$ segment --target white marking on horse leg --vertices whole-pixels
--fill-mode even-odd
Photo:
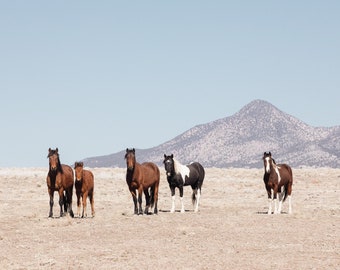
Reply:
[[[272,200],[270,197],[268,200],[268,215],[272,214]]]
[[[170,212],[173,213],[175,212],[175,196],[176,195],[172,196],[172,206]]]
[[[200,189],[197,189],[196,196],[196,201],[195,210],[193,211],[198,212],[199,203],[200,199],[201,193]]]
[[[184,206],[184,202],[183,197],[180,197],[181,203],[181,213],[184,213],[185,211]]]
[[[278,204],[277,199],[274,199],[274,214],[278,214]]]
[[[292,208],[291,199],[291,195],[289,195],[288,198],[289,208],[288,213],[291,214],[292,214]]]
[[[80,217],[81,206],[79,206],[81,205],[77,206],[77,216]]]

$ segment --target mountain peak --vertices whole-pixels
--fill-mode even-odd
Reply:
[[[274,111],[279,111],[275,106],[268,102],[263,100],[258,99],[249,103],[242,108],[237,114],[246,115],[258,114],[263,113],[261,114],[266,114],[270,113]]]

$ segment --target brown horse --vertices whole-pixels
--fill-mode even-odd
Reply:
[[[94,190],[94,177],[92,172],[83,168],[83,162],[75,162],[74,166],[76,179],[75,180],[75,186],[77,198],[77,214],[79,218],[80,216],[80,198],[82,198],[82,202],[83,208],[81,217],[87,216],[86,205],[87,207],[86,202],[88,196],[90,201],[91,206],[92,216],[93,218],[95,214],[94,207],[94,200],[93,196]]]
[[[72,204],[73,185],[74,181],[74,175],[73,171],[71,167],[60,163],[58,148],[53,151],[50,147],[48,151],[49,165],[49,171],[46,179],[50,201],[50,208],[49,217],[53,217],[54,192],[57,191],[59,194],[60,216],[63,216],[63,210],[62,206],[64,205],[64,211],[69,213],[71,217],[73,217]]]
[[[290,166],[286,164],[276,164],[274,160],[272,159],[271,152],[268,153],[264,152],[263,158],[264,166],[264,170],[265,170],[263,179],[264,181],[268,196],[269,206],[268,210],[268,214],[272,214],[272,202],[273,198],[275,207],[274,210],[274,214],[281,214],[282,203],[286,198],[288,194],[289,209],[288,212],[290,215],[292,212],[291,197],[292,190],[293,178],[292,170]],[[279,204],[277,207],[277,193],[279,196]],[[281,188],[283,188],[283,192],[281,192]],[[273,195],[271,194],[273,189]]]
[[[147,162],[140,164],[136,161],[135,149],[130,150],[126,149],[125,157],[127,166],[126,181],[133,199],[134,205],[134,214],[143,214],[142,205],[142,194],[144,191],[146,201],[146,205],[144,213],[148,214],[149,207],[154,207],[154,214],[158,213],[157,205],[158,199],[158,193],[160,178],[160,173],[159,169],[155,163]],[[139,208],[137,208],[137,198],[139,204]],[[137,197],[136,190],[138,190],[138,198]],[[150,188],[150,194],[148,193]]]

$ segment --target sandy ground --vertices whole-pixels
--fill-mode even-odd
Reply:
[[[186,186],[184,197],[187,212],[182,214],[178,211],[172,214],[169,211],[171,204],[170,192],[165,177],[164,168],[161,168],[161,179],[159,199],[159,215],[133,216],[133,204],[125,180],[125,169],[100,168],[92,169],[95,176],[95,201],[96,217],[92,218],[88,206],[88,218],[58,217],[59,209],[57,192],[55,196],[54,218],[48,218],[49,202],[45,180],[48,168],[28,168],[22,169],[0,168],[0,269],[209,269],[340,269],[340,169],[293,169],[294,176],[293,195],[293,215],[286,214],[288,201],[283,204],[283,214],[267,216],[267,199],[262,179],[263,169],[206,169],[206,178],[203,185],[200,210],[194,214],[190,199],[191,188]],[[180,210],[180,202],[177,196],[176,209]],[[73,208],[76,213],[76,202],[74,193]]]

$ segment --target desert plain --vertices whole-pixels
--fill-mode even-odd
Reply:
[[[267,215],[268,203],[263,181],[263,169],[228,169],[206,168],[206,176],[203,184],[199,212],[194,214],[191,202],[191,187],[185,187],[184,198],[186,213],[180,213],[180,202],[177,190],[176,197],[176,213],[170,213],[171,201],[170,192],[165,175],[164,168],[160,168],[161,177],[158,206],[159,215],[133,215],[133,203],[125,181],[126,169],[116,168],[92,168],[95,178],[95,191],[94,195],[96,216],[92,219],[89,204],[87,210],[88,216],[84,218],[59,217],[58,193],[55,193],[54,218],[48,218],[49,208],[49,200],[46,184],[47,168],[0,168],[0,269],[340,269],[340,169],[322,168],[293,168],[294,180],[292,196],[293,214],[287,215],[288,202],[283,203],[283,213],[279,215]],[[76,198],[74,190],[73,199],[73,209],[76,214]]]

